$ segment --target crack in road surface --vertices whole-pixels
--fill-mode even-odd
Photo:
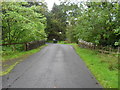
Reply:
[[[71,45],[54,44],[50,44],[44,48],[39,52],[33,55],[32,55],[22,62],[15,67],[9,74],[2,77],[2,87],[5,88],[102,88],[101,86],[90,72],[84,63],[76,53],[72,47]]]

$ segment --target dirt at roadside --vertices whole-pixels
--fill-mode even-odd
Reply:
[[[19,58],[7,60],[2,62],[2,66],[1,64],[0,67],[2,70],[0,71],[5,72],[8,68],[9,70],[10,66],[15,65],[13,64],[18,63],[24,60],[26,59],[24,58],[26,58],[30,55],[25,55],[27,56],[23,56]]]

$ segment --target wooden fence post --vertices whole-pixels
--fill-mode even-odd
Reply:
[[[27,51],[27,43],[25,43],[24,46],[24,50]]]
[[[119,60],[120,56],[120,47],[118,47],[118,52],[117,50],[118,58]]]

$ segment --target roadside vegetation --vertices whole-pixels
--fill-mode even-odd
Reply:
[[[2,71],[0,71],[0,76],[6,75],[7,74],[18,64],[22,61],[24,60],[31,55],[36,53],[40,51],[40,50],[46,46],[48,45],[44,45],[42,46],[41,46],[38,48],[32,50],[26,51],[24,51],[20,52],[22,51],[18,51],[10,52],[12,51],[8,52],[2,52]]]
[[[63,44],[72,45],[74,48],[76,52],[85,63],[86,65],[95,77],[104,88],[118,88],[118,57],[117,55],[107,54],[99,53],[98,51],[85,48],[81,48],[75,43],[68,43],[63,41],[59,41],[61,42],[58,42],[58,44]]]
[[[2,17],[2,37],[0,41],[0,46],[2,46],[0,53],[2,57],[0,61],[1,63],[2,61],[2,65],[0,65],[1,68],[2,66],[2,72],[1,70],[0,75],[5,75],[11,71],[15,66],[23,60],[30,55],[31,55],[39,51],[40,51],[41,47],[36,49],[33,49],[33,47],[37,47],[43,44],[39,43],[37,43],[38,45],[33,44],[32,49],[34,50],[26,51],[27,45],[28,43],[40,41],[45,40],[47,39],[47,35],[45,32],[46,25],[47,21],[44,13],[47,12],[47,8],[44,2],[38,2],[40,3],[34,2],[16,2],[12,1],[14,2],[0,2],[0,3],[2,6],[2,12],[0,16]],[[29,49],[31,49],[30,47]]]
[[[110,54],[103,54],[99,53],[96,51],[88,49],[80,48],[79,46],[75,45],[74,46],[74,47],[77,53],[83,60],[86,64],[87,66],[96,78],[104,88],[118,88],[118,57],[114,56]]]
[[[21,51],[23,52],[19,51],[10,52],[12,51],[5,52],[7,51],[4,52],[3,50],[2,55],[2,60],[3,62],[14,59],[22,57],[25,57],[35,53],[41,50],[41,48],[46,47],[44,46],[48,46],[46,44],[42,46],[41,46],[38,48],[32,50],[26,51]]]

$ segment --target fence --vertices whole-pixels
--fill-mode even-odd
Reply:
[[[78,40],[78,45],[83,48],[87,48],[94,49],[96,48],[96,45],[92,44],[94,43],[83,41],[85,40]]]
[[[25,48],[26,52],[28,50],[34,49],[40,46],[45,44],[45,40],[40,40],[42,41],[33,41],[25,44]]]
[[[116,48],[114,48],[111,46],[101,46],[103,45],[99,46],[94,44],[90,42],[87,42],[83,40],[78,40],[78,45],[83,48],[86,48],[93,49],[97,50],[102,53],[120,53],[120,47]]]
[[[35,41],[23,43],[14,43],[4,44],[0,44],[0,46],[15,45],[16,45],[20,44],[24,46],[25,47],[23,47],[25,51],[37,48],[38,47],[45,44],[46,41],[44,40],[40,40],[42,41]]]

